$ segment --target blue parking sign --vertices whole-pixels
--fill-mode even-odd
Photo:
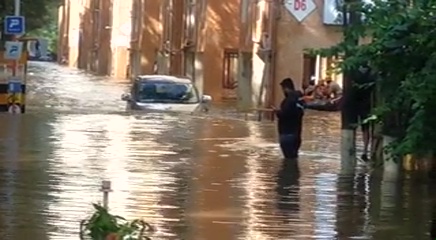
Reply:
[[[21,93],[22,91],[22,86],[21,82],[17,81],[9,81],[8,84],[8,93],[10,94],[14,94]]]
[[[5,34],[12,35],[17,35],[24,34],[25,32],[25,18],[22,16],[7,16],[5,17],[4,26],[5,24],[4,28]]]

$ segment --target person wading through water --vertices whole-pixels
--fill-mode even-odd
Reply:
[[[371,131],[371,122],[367,120],[371,117],[372,103],[371,103],[375,88],[375,78],[374,74],[371,70],[368,63],[363,63],[358,69],[357,74],[353,77],[354,82],[359,85],[359,86],[354,89],[357,104],[356,108],[358,120],[360,124],[362,133],[363,147],[363,152],[361,156],[361,159],[366,162],[370,159],[368,155],[372,136]]]
[[[280,84],[282,88],[283,92],[285,96],[284,100],[280,103],[280,109],[274,109],[278,119],[278,125],[279,141],[281,150],[285,158],[288,159],[297,158],[299,150],[301,143],[302,121],[304,113],[304,108],[302,103],[300,99],[303,95],[300,91],[296,91],[292,79],[286,77]]]

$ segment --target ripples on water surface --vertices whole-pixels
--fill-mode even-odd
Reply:
[[[381,185],[363,171],[355,176],[338,176],[338,116],[330,113],[307,113],[301,161],[283,166],[275,139],[274,125],[210,117],[178,116],[174,115],[126,113],[122,102],[118,99],[127,86],[105,78],[94,78],[83,73],[39,62],[31,67],[29,85],[29,112],[22,116],[0,115],[2,130],[0,134],[2,161],[0,168],[0,238],[17,240],[78,239],[79,220],[90,214],[92,202],[100,201],[99,183],[102,179],[111,179],[114,191],[109,198],[112,211],[128,218],[143,218],[157,228],[154,239],[220,240],[227,239],[382,239],[426,239],[432,194],[426,186],[413,186],[407,182],[400,186]]]

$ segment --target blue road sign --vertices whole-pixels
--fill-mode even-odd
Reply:
[[[5,19],[4,24],[5,24],[4,28],[5,34],[12,35],[17,35],[24,34],[25,32],[25,18],[22,16],[6,16]]]
[[[21,93],[22,91],[22,86],[21,82],[15,81],[12,81],[8,82],[8,93],[10,94],[14,94]]]

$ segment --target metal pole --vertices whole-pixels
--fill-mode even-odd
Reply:
[[[15,4],[14,13],[15,16],[20,16],[21,12],[21,0],[15,0]]]
[[[21,108],[19,112],[16,107],[16,102],[15,93],[11,93],[13,94],[11,99],[11,110],[8,111],[11,113],[17,113],[21,112]],[[16,16],[20,16],[21,10],[21,0],[15,0],[14,3],[14,15]],[[17,74],[17,72],[19,64],[19,60],[14,60],[12,64],[12,75],[14,78]],[[18,35],[14,35],[13,38],[14,41],[18,41]]]
[[[14,3],[14,15],[16,16],[20,16],[21,8],[21,0],[15,0]],[[13,76],[17,76],[16,75],[17,68],[19,64],[18,65],[18,60],[14,60],[13,67]],[[18,41],[18,36],[16,35],[13,36],[14,41]]]
[[[112,191],[111,186],[111,181],[103,180],[102,183],[100,191],[103,192],[103,207],[107,209],[108,209],[109,199],[109,193]]]
[[[355,103],[353,95],[352,77],[350,71],[346,70],[343,74],[343,90],[342,105],[341,118],[342,122],[341,141],[341,170],[344,172],[353,172],[356,164],[356,148],[355,143],[356,139],[355,130],[357,121],[356,117],[357,117],[355,110]],[[350,4],[354,3],[359,0],[345,0],[343,6],[343,25],[344,41],[348,44],[358,45],[358,39],[355,39],[349,32],[349,27],[356,23],[356,11],[350,7]],[[345,59],[349,56],[350,52],[345,52]]]

